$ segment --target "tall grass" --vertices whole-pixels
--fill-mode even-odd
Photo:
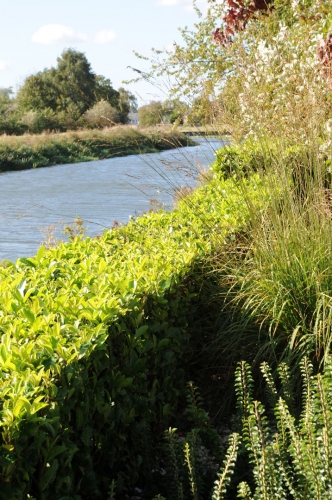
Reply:
[[[73,131],[62,133],[45,133],[37,135],[28,134],[21,136],[11,136],[1,135],[0,140],[0,171],[12,170],[48,166],[58,164],[71,163],[109,158],[131,154],[148,153],[194,144],[188,138],[170,128],[162,129],[156,127],[138,130],[129,126],[120,126],[99,130],[91,130]]]
[[[19,136],[8,135],[4,134],[0,136],[0,145],[15,146],[22,145],[33,146],[46,145],[55,141],[60,143],[64,143],[82,140],[91,141],[97,139],[103,139],[106,141],[111,138],[115,139],[134,139],[145,134],[152,137],[173,132],[172,131],[172,127],[157,127],[139,128],[130,126],[121,125],[108,128],[107,126],[103,129],[90,129],[62,132],[44,132],[40,134],[26,134]]]
[[[234,236],[228,243],[227,251],[223,247],[212,263],[214,273],[219,276],[218,281],[211,292],[219,303],[221,310],[217,324],[217,332],[212,344],[214,354],[218,359],[246,357],[251,361],[268,359],[273,362],[285,358],[295,361],[308,354],[319,365],[324,363],[330,351],[332,322],[332,237],[329,159],[316,144],[289,148],[289,144],[279,140],[277,148],[267,140],[229,148],[221,154],[215,167],[216,175],[231,176],[247,201],[250,215],[246,231]],[[258,174],[262,183],[261,196],[269,203],[252,205],[248,197],[245,179]]]
[[[314,355],[319,362],[323,362],[330,351],[331,339],[332,271],[331,272],[332,254],[331,242],[332,238],[331,211],[321,175],[322,166],[318,158],[315,163],[303,164],[303,175],[292,182],[297,164],[291,166],[288,179],[283,164],[273,167],[279,179],[284,179],[284,186],[269,185],[271,196],[271,204],[266,213],[254,214],[251,221],[252,241],[251,248],[244,265],[240,267],[237,278],[240,286],[235,301],[242,304],[255,318],[255,322],[265,326],[271,339],[282,344],[284,357],[296,351],[298,355]]]

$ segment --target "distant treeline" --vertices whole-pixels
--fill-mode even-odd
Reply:
[[[85,128],[101,128],[121,123],[124,124],[128,123],[128,113],[137,111],[137,104],[135,96],[123,88],[116,90],[112,87],[111,81],[103,76],[94,74],[84,53],[71,49],[66,49],[57,60],[57,66],[27,77],[14,98],[12,88],[0,88],[0,134],[15,135],[21,135],[25,133],[40,133],[46,130],[62,132]]]

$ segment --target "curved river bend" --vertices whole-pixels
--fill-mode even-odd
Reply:
[[[59,239],[65,239],[60,229],[64,224],[72,223],[78,215],[83,220],[87,235],[92,236],[100,234],[116,221],[124,223],[131,217],[151,209],[151,199],[154,206],[162,204],[168,209],[173,208],[173,197],[174,189],[181,186],[194,186],[199,168],[207,168],[214,159],[215,150],[224,144],[219,140],[211,138],[194,138],[200,145],[155,154],[135,155],[98,161],[62,165],[37,169],[0,173],[0,261],[4,259],[15,260],[19,257],[25,257],[34,255],[46,236],[47,228],[56,227],[54,236]]]

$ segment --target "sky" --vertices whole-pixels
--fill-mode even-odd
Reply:
[[[127,66],[145,70],[149,68],[148,63],[136,58],[133,50],[145,56],[150,56],[152,47],[157,49],[170,48],[173,42],[181,42],[181,36],[177,28],[192,27],[197,20],[197,16],[192,7],[192,0],[5,0],[1,0],[0,21],[0,87],[12,87],[15,92],[29,75],[56,65],[56,61],[64,49],[71,47],[85,53],[95,73],[109,78],[116,89],[124,86],[136,95],[140,105],[155,99],[165,99],[165,95],[157,88],[145,82],[129,85],[123,85],[122,81],[132,79],[138,75]],[[206,7],[206,0],[197,0],[197,6],[204,11]]]

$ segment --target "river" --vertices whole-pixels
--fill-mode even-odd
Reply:
[[[83,220],[87,235],[93,236],[100,234],[106,229],[112,227],[115,221],[125,224],[130,218],[157,206],[163,206],[170,210],[174,205],[173,196],[175,187],[195,185],[199,168],[208,168],[215,156],[215,150],[223,145],[222,141],[211,138],[195,138],[197,146],[166,151],[154,154],[135,155],[98,161],[61,165],[36,169],[0,173],[0,261],[6,259],[14,261],[19,257],[33,256],[48,235],[54,231],[54,238],[66,240],[62,232],[64,224],[71,224],[77,216]]]

